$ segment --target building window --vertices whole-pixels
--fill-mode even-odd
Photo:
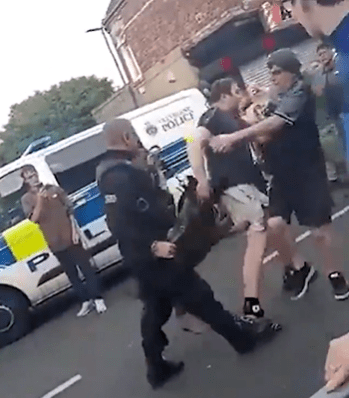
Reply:
[[[132,78],[133,83],[136,83],[142,80],[142,73],[137,61],[132,50],[130,46],[129,46],[125,43],[124,43],[119,47],[125,62],[130,74],[131,80]]]

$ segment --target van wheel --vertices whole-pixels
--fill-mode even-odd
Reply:
[[[25,335],[29,331],[30,325],[30,316],[28,303],[25,297],[19,292],[14,289],[8,288],[0,288],[0,347],[13,342]]]

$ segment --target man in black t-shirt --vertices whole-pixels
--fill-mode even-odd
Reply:
[[[336,240],[331,224],[331,209],[333,204],[328,185],[324,158],[320,143],[318,129],[315,122],[315,100],[309,87],[304,84],[300,72],[301,64],[290,49],[282,49],[271,54],[268,59],[268,65],[274,86],[278,87],[279,95],[273,111],[273,115],[250,127],[229,135],[224,135],[211,140],[210,145],[216,153],[227,153],[241,143],[254,140],[258,137],[268,134],[273,138],[265,149],[266,162],[272,178],[269,194],[270,205],[269,210],[271,217],[268,221],[268,229],[273,239],[273,243],[285,265],[284,288],[293,291],[293,300],[301,298],[306,292],[310,283],[316,275],[314,268],[305,262],[295,249],[287,225],[294,212],[300,224],[311,228],[325,260],[325,271],[331,282],[336,300],[343,300],[349,297],[349,288],[341,270],[342,264],[334,257],[338,253]]]
[[[266,234],[265,209],[268,205],[268,199],[265,193],[265,183],[260,171],[254,163],[247,144],[239,147],[227,154],[215,154],[208,145],[211,138],[220,134],[228,134],[233,131],[237,131],[246,125],[239,117],[239,107],[247,94],[230,78],[215,81],[212,86],[209,101],[212,107],[203,114],[199,121],[193,142],[189,144],[188,149],[189,157],[194,175],[198,181],[197,191],[198,197],[202,200],[210,200],[213,193],[220,193],[220,201],[226,209],[235,224],[248,224],[247,245],[244,261],[243,272],[245,301],[243,310],[246,315],[263,317],[264,313],[259,301],[259,284],[262,268],[262,261],[266,246]]]

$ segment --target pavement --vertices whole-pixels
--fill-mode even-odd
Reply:
[[[151,397],[174,398],[309,398],[323,388],[323,369],[329,341],[333,338],[349,331],[349,302],[336,302],[331,294],[329,282],[321,276],[302,300],[293,303],[281,289],[282,270],[276,258],[265,265],[264,290],[262,302],[268,316],[283,324],[284,329],[273,342],[260,348],[254,353],[239,357],[223,339],[210,330],[199,337],[181,331],[173,317],[165,327],[171,343],[165,354],[167,358],[184,361],[186,366],[182,375],[157,392],[152,391],[145,379],[145,365],[141,347],[139,324],[141,304],[135,297],[135,288],[132,281],[119,283],[113,272],[108,272],[103,278],[108,281],[104,296],[109,310],[101,315],[93,313],[82,319],[75,318],[79,307],[69,293],[46,304],[36,315],[36,328],[24,338],[0,351],[0,381],[2,396],[12,398],[51,398],[58,395],[62,398],[147,398]],[[237,237],[223,240],[216,246],[198,269],[202,276],[209,281],[217,297],[230,310],[239,312],[242,305],[242,289],[241,272],[246,238],[242,235]],[[335,230],[343,236],[343,246],[345,250],[345,267],[349,276],[349,210],[334,221]],[[314,248],[309,237],[299,243],[300,250],[321,270],[321,256]],[[339,189],[334,194],[337,212],[349,205],[348,190]],[[304,233],[305,228],[295,227],[296,235]]]

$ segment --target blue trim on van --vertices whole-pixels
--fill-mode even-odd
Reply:
[[[3,236],[0,236],[0,267],[3,266],[9,266],[15,263],[16,261],[11,251],[7,245],[6,241],[4,240]]]
[[[87,186],[75,192],[75,193],[69,196],[74,203],[74,209],[75,217],[80,227],[83,227],[88,224],[104,216],[104,200],[100,193],[96,181]]]
[[[160,151],[160,155],[161,159],[165,164],[165,174],[167,179],[171,178],[177,173],[182,172],[190,167],[185,140],[181,138],[167,145]]]

